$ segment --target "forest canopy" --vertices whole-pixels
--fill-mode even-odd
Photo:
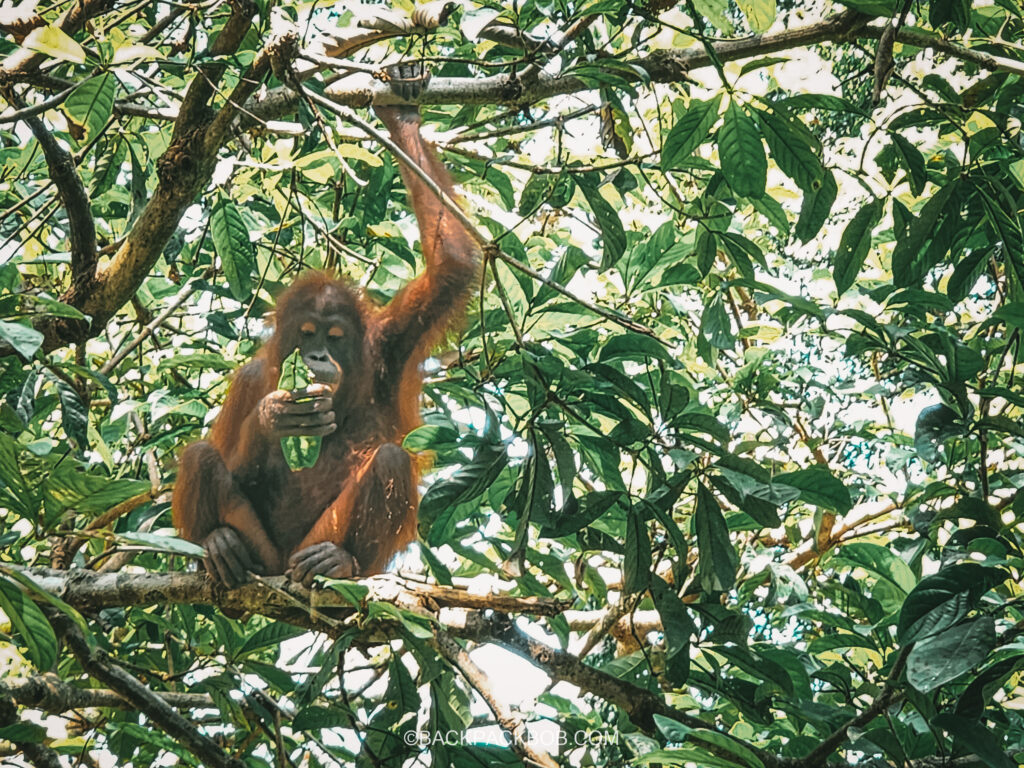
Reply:
[[[18,766],[652,765],[754,768],[1016,766],[1024,762],[1024,528],[1024,391],[1019,384],[1024,307],[1024,10],[1018,0],[538,0],[368,4],[251,1],[27,0],[0,12],[0,757]],[[424,266],[406,192],[372,106],[402,102],[385,75],[388,64],[423,61],[432,78],[415,99],[483,254],[467,314],[426,361],[423,421],[402,444],[431,463],[421,479],[418,539],[388,576],[319,581],[312,590],[275,576],[228,591],[196,568],[202,549],[176,535],[169,510],[182,447],[206,434],[235,372],[265,341],[273,299],[306,269],[331,269],[383,305]]]

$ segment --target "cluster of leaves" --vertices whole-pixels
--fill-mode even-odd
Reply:
[[[763,767],[766,754],[800,761],[827,743],[880,765],[967,754],[994,768],[1013,766],[1024,747],[1020,590],[1024,510],[1024,398],[1016,381],[1024,319],[1024,150],[1020,141],[1024,22],[1019,2],[850,0],[828,12],[861,11],[866,32],[762,57],[754,41],[740,64],[714,39],[778,29],[774,0],[692,0],[676,9],[611,0],[472,4],[415,47],[441,77],[475,79],[519,72],[539,56],[468,33],[500,21],[539,41],[578,24],[556,61],[585,91],[514,108],[475,102],[424,107],[425,122],[440,130],[440,149],[481,224],[503,253],[484,264],[480,290],[447,353],[429,366],[424,423],[404,443],[435,458],[420,508],[420,544],[408,559],[443,585],[488,576],[521,596],[559,597],[590,613],[633,595],[661,624],[634,644],[606,641],[585,661],[706,721],[706,731],[658,716],[646,734],[592,691],[575,698],[545,692],[531,712],[573,732],[613,729],[625,738],[579,747],[589,760]],[[252,355],[270,298],[303,267],[337,268],[384,302],[421,268],[399,174],[390,156],[302,98],[290,126],[244,124],[220,153],[219,183],[200,194],[127,308],[87,343],[42,354],[41,318],[82,321],[82,312],[60,299],[71,285],[67,219],[37,143],[11,127],[1,131],[0,335],[18,354],[0,358],[0,609],[6,617],[0,663],[73,677],[80,671],[12,565],[100,568],[133,562],[150,570],[177,569],[196,549],[174,537],[164,496],[180,448],[201,433],[224,393],[224,375]],[[421,618],[339,586],[365,612],[357,628],[312,644],[302,672],[281,645],[300,630],[255,619],[244,625],[204,606],[110,608],[80,620],[94,640],[155,688],[212,696],[218,736],[255,767],[276,750],[320,764],[401,765],[425,749],[410,733],[467,732],[480,710],[466,684],[439,655]],[[48,25],[21,42],[52,57],[47,74],[76,84],[67,99],[42,115],[78,165],[104,254],[116,249],[152,195],[173,128],[160,111],[194,79],[228,11],[214,2],[212,14],[190,7],[156,37],[156,3],[69,37]],[[153,765],[167,752],[196,759],[136,712],[107,710],[52,746],[69,755],[100,747],[127,765]],[[878,106],[867,95],[881,29],[891,22],[917,42],[895,45],[895,71]],[[428,744],[436,764],[515,765],[511,747]],[[669,84],[650,74],[667,48],[706,54],[712,65]],[[263,8],[238,51],[226,61],[226,94],[259,52],[270,21]],[[578,651],[578,632],[561,615],[537,621],[553,643]],[[312,2],[284,5],[292,19],[354,23],[348,9],[317,16]],[[357,649],[368,627],[383,626],[394,640],[375,654]],[[25,723],[0,728],[0,740],[44,740],[44,730]],[[797,81],[832,60],[850,82]],[[371,65],[406,49],[403,40],[359,54]],[[132,510],[101,529],[86,527],[120,503]],[[365,652],[366,686],[340,674]],[[787,25],[800,26],[801,3],[783,3]],[[24,90],[41,102],[45,81]]]

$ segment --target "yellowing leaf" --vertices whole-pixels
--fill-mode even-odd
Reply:
[[[402,238],[401,232],[395,223],[390,221],[386,221],[378,224],[368,226],[366,230],[370,236],[380,238]]]
[[[373,167],[377,167],[382,165],[382,160],[378,157],[361,146],[356,144],[343,143],[338,145],[338,154],[344,157],[362,161]]]
[[[76,63],[86,63],[86,53],[82,46],[56,26],[47,25],[33,30],[27,35],[22,43],[23,47],[42,53],[55,58]]]
[[[761,33],[766,32],[776,18],[777,9],[775,0],[737,0],[737,4],[746,17],[748,22],[755,33]]]
[[[114,52],[111,63],[115,66],[127,62],[150,58],[159,58],[162,54],[154,47],[142,44],[131,44],[119,48]]]

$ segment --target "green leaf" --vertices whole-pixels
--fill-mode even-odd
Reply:
[[[618,359],[643,360],[649,358],[671,362],[675,359],[664,343],[657,339],[638,333],[628,331],[612,337],[601,349],[598,359],[603,362]]]
[[[995,646],[996,640],[994,619],[990,616],[983,616],[977,619],[955,626],[914,645],[907,659],[907,679],[914,688],[924,694],[958,678],[982,662]]]
[[[723,733],[708,729],[696,729],[655,713],[654,722],[667,740],[674,742],[687,742],[699,745],[703,751],[707,751],[706,743],[715,746],[714,757],[723,765],[734,765],[746,768],[764,768],[764,764],[754,751],[739,741]],[[702,758],[698,763],[705,764]]]
[[[720,349],[732,349],[735,345],[736,339],[733,333],[731,321],[720,296],[716,295],[705,308],[701,316],[700,332],[713,347]]]
[[[840,296],[853,285],[868,253],[871,243],[872,231],[881,217],[884,205],[882,200],[876,198],[865,204],[848,224],[844,231],[834,258],[833,278]]]
[[[762,130],[772,156],[782,171],[793,180],[806,193],[813,193],[820,187],[825,173],[825,169],[815,150],[815,139],[802,124],[774,111],[754,110],[754,114]]]
[[[601,194],[596,183],[592,181],[589,174],[577,174],[575,178],[587,201],[594,215],[602,235],[604,252],[601,264],[601,269],[608,269],[620,259],[625,251],[627,242],[625,233],[618,215],[609,203]]]
[[[967,427],[957,412],[942,403],[922,408],[916,421],[914,440],[914,446],[919,456],[931,465],[940,462],[940,448],[949,439],[967,436]]]
[[[280,438],[281,449],[286,462],[291,471],[314,467],[319,459],[322,443],[322,436],[297,435]],[[296,392],[304,389],[314,383],[315,378],[302,356],[300,349],[296,348],[282,361],[278,385],[278,389]],[[300,398],[295,402],[303,402],[313,398]]]
[[[140,531],[118,532],[113,536],[117,542],[146,547],[154,550],[177,554],[196,559],[202,559],[206,554],[202,547],[194,543],[177,537]]]
[[[712,126],[717,122],[721,99],[720,94],[708,101],[692,100],[686,110],[673,126],[664,139],[662,147],[661,168],[666,171],[683,165],[697,148],[709,138]]]
[[[100,195],[112,188],[117,181],[123,163],[127,155],[127,141],[122,140],[120,136],[114,136],[103,145],[103,151],[96,155],[95,165],[89,185],[89,197],[94,200]]]
[[[949,713],[941,713],[932,719],[931,724],[948,732],[954,737],[954,743],[958,750],[980,758],[989,768],[1019,768],[1019,762],[1010,757],[1006,750],[1015,751],[1012,744],[1006,743],[1001,735],[977,721]]]
[[[901,608],[897,624],[897,637],[902,645],[929,637],[959,623],[971,609],[976,608],[983,594],[1006,579],[1006,574],[999,569],[988,567],[975,563],[963,563],[945,567],[937,573],[922,579],[909,595]]]
[[[893,145],[902,164],[907,170],[912,194],[916,197],[921,195],[927,181],[927,176],[925,162],[921,152],[905,138],[898,134],[893,134]]]
[[[655,606],[661,618],[667,646],[666,663],[666,677],[677,687],[685,684],[689,675],[690,653],[690,637],[697,634],[697,628],[689,614],[685,605],[673,588],[656,574],[651,574],[650,591]]]
[[[503,443],[486,441],[480,444],[471,460],[459,469],[449,478],[435,481],[423,496],[420,504],[418,520],[421,532],[431,545],[436,546],[443,542],[431,538],[436,527],[440,535],[444,526],[434,525],[441,514],[449,512],[459,505],[473,501],[485,492],[508,464],[508,456]]]
[[[724,122],[718,133],[719,158],[724,176],[732,189],[737,195],[745,197],[759,197],[764,194],[766,183],[767,161],[760,133],[756,124],[737,103],[731,101],[724,115]]]
[[[249,235],[249,230],[236,206],[228,198],[224,198],[214,207],[211,217],[211,234],[217,254],[220,258],[233,297],[240,302],[246,302],[251,298],[252,284],[251,277],[255,267],[255,259]]]
[[[554,187],[556,177],[551,174],[535,173],[529,178],[521,193],[517,214],[525,217],[533,214],[550,196]]]
[[[821,465],[814,465],[806,469],[776,475],[772,482],[800,489],[800,498],[809,503],[834,510],[840,514],[845,514],[853,507],[849,491],[844,483],[833,475],[827,468]]]
[[[150,482],[131,479],[113,479],[104,474],[83,472],[80,468],[66,461],[51,472],[42,485],[47,511],[47,522],[58,519],[65,511],[72,510],[87,518],[99,515],[120,503],[150,489]]]
[[[63,104],[72,120],[86,127],[86,139],[92,139],[101,131],[111,116],[116,94],[117,81],[113,74],[106,72],[85,81],[72,92]]]
[[[929,247],[938,228],[941,216],[957,185],[957,181],[949,181],[933,194],[924,205],[919,215],[912,220],[907,236],[897,240],[892,256],[893,283],[898,287],[909,287],[918,283],[935,264],[935,259],[942,256]]]
[[[53,629],[38,606],[13,583],[4,577],[0,579],[0,608],[21,637],[21,647],[26,649],[27,657],[40,672],[48,672],[56,661],[57,651],[57,640]]]
[[[314,706],[307,707],[298,712],[292,720],[291,727],[297,731],[308,731],[328,728],[333,729],[350,727],[355,719],[351,711],[340,702],[335,701],[330,707]]]
[[[0,320],[0,339],[6,342],[25,358],[31,359],[42,345],[44,335],[28,325]]]
[[[846,563],[863,568],[880,579],[886,581],[904,594],[909,593],[915,586],[917,579],[907,563],[888,549],[880,545],[867,542],[854,542],[843,546],[833,557],[834,561]]]
[[[839,0],[843,5],[866,14],[874,16],[890,17],[896,14],[901,4],[901,0]]]
[[[830,215],[832,207],[837,199],[838,189],[833,173],[826,169],[820,186],[816,191],[804,195],[798,220],[795,229],[795,234],[800,241],[806,243],[815,237]]]
[[[698,548],[698,577],[702,588],[705,592],[712,593],[728,591],[734,584],[739,561],[730,539],[728,527],[721,509],[713,494],[701,483],[698,487],[694,517],[694,523]]]
[[[95,638],[90,628],[82,615],[74,608],[59,598],[44,589],[26,574],[16,570],[0,567],[0,573],[21,585],[26,590],[36,596],[37,600],[44,601],[65,614],[77,625],[87,643],[91,647],[95,646]]]
[[[639,507],[631,507],[627,515],[626,524],[624,567],[624,580],[623,591],[628,594],[645,591],[648,587],[651,576],[651,546],[644,517],[641,513]]]

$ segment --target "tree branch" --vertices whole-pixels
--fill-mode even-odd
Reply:
[[[201,573],[99,573],[82,569],[67,570],[17,568],[20,572],[33,580],[41,589],[57,596],[74,607],[92,612],[103,608],[168,604],[209,605],[241,613],[253,613],[287,621],[294,619],[296,600],[310,611],[319,612],[330,609],[350,610],[352,606],[333,590],[310,590],[284,577],[266,577],[233,590],[227,590]],[[561,614],[569,604],[556,598],[474,594],[467,590],[413,581],[394,574],[386,574],[365,579],[360,582],[369,589],[367,600],[385,601],[413,609],[463,608],[469,610],[489,610],[551,616]],[[326,624],[310,627],[326,632]]]
[[[1024,62],[1017,61],[960,45],[950,40],[918,30],[902,27],[896,32],[895,40],[900,43],[924,49],[928,49],[946,54],[954,58],[972,63],[983,69],[996,72],[1006,72],[1024,77]],[[858,38],[879,40],[882,36],[886,27],[865,26],[857,31]]]
[[[65,642],[87,674],[106,684],[202,762],[215,768],[244,768],[244,761],[228,756],[214,741],[200,732],[168,703],[107,657],[103,651],[89,646],[79,629],[62,615],[57,623]]]
[[[81,291],[87,292],[95,278],[97,258],[96,234],[90,201],[70,153],[61,146],[37,116],[28,112],[11,85],[4,89],[5,98],[18,110],[39,144],[48,168],[50,178],[54,184],[67,214],[70,251],[73,284]]]
[[[44,334],[43,351],[51,351],[71,341],[80,341],[98,334],[106,323],[133,295],[159,257],[186,209],[210,181],[220,146],[226,138],[223,115],[234,118],[240,103],[252,95],[267,70],[267,57],[261,54],[236,87],[233,95],[214,118],[208,114],[208,103],[226,66],[223,60],[202,65],[188,88],[174,126],[172,141],[157,163],[159,183],[135,225],[106,267],[101,269],[90,291],[73,287],[60,299],[92,317],[92,325],[87,329],[59,318],[44,318],[35,326]],[[233,0],[231,15],[207,53],[212,57],[224,57],[237,49],[249,28],[257,7],[248,0]]]
[[[435,629],[435,642],[442,655],[454,666],[458,669],[470,684],[480,695],[494,715],[499,726],[511,735],[510,747],[530,764],[548,768],[557,768],[558,764],[548,753],[539,752],[531,746],[528,733],[523,719],[515,715],[511,710],[493,691],[487,676],[472,660],[469,655],[450,634],[442,629]]]
[[[44,674],[0,683],[0,695],[8,695],[19,705],[53,714],[59,714],[66,711],[91,707],[125,709],[133,707],[132,703],[114,690],[81,688],[66,682],[54,674]],[[152,692],[172,707],[184,710],[217,707],[208,694],[164,692]]]
[[[657,731],[653,715],[661,715],[694,729],[711,730],[755,752],[767,768],[778,768],[789,763],[717,729],[714,725],[667,704],[661,696],[587,664],[572,654],[559,650],[532,638],[516,626],[508,615],[498,614],[487,616],[478,613],[470,616],[465,628],[465,635],[477,640],[492,641],[532,662],[555,679],[569,682],[584,691],[595,695],[622,709],[637,727],[649,733]],[[688,741],[713,754],[731,761],[735,758],[734,753],[710,740],[702,738],[699,731],[688,735]]]
[[[569,74],[551,74],[540,70],[530,85],[525,85],[515,76],[503,74],[482,78],[434,77],[416,100],[421,105],[446,104],[502,104],[523,106],[554,96],[593,90],[593,84]],[[844,11],[820,22],[766,35],[756,35],[740,40],[719,42],[712,47],[721,61],[733,61],[825,42],[846,40],[871,17],[852,11]],[[690,70],[710,65],[712,60],[705,50],[662,49],[623,63],[644,69],[651,82],[670,83],[683,81]],[[402,102],[387,84],[373,79],[370,75],[355,74],[327,88],[325,95],[337,104],[353,107],[366,107],[372,104],[393,104]],[[299,101],[297,95],[289,95],[285,86],[270,91],[262,101],[247,107],[247,111],[262,119],[278,118],[294,109]],[[630,78],[625,67],[616,67],[617,77]],[[638,83],[641,78],[637,75],[631,79]]]

